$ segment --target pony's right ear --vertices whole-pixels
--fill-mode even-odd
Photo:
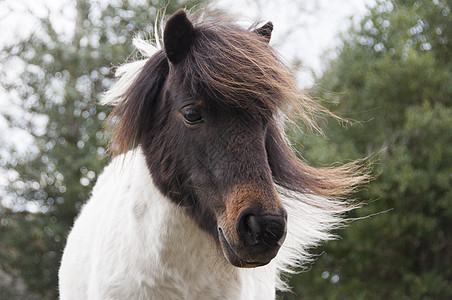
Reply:
[[[168,59],[171,63],[176,64],[180,62],[185,58],[189,51],[192,45],[194,37],[194,29],[192,23],[188,19],[184,9],[180,9],[172,15],[168,20],[165,26],[164,33],[164,46],[166,55]]]
[[[262,38],[268,43],[269,43],[273,29],[273,23],[270,21],[268,22],[259,28],[255,29],[254,32],[260,36]]]

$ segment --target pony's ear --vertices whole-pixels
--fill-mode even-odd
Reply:
[[[171,63],[176,64],[180,62],[185,58],[189,51],[192,45],[194,36],[194,29],[192,23],[189,21],[185,12],[183,9],[180,9],[172,15],[168,20],[165,26],[164,33],[164,42],[165,52],[168,59]]]
[[[268,43],[269,43],[273,29],[273,23],[270,21],[268,22],[259,28],[255,29],[254,32],[256,33]]]

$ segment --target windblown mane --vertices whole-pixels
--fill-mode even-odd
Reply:
[[[246,110],[252,117],[269,119],[266,141],[266,148],[274,182],[288,211],[288,227],[286,240],[274,262],[281,272],[293,272],[295,266],[309,259],[307,250],[320,242],[333,238],[329,231],[343,224],[342,214],[357,206],[339,199],[353,192],[356,186],[366,181],[368,177],[359,163],[354,162],[337,167],[325,168],[313,168],[295,156],[285,135],[282,123],[285,115],[300,119],[310,127],[317,128],[315,118],[318,113],[333,115],[298,88],[295,76],[279,59],[266,40],[257,34],[251,35],[249,30],[241,27],[226,19],[219,20],[199,19],[193,23],[196,37],[184,63],[177,66],[170,66],[164,56],[163,51],[158,46],[140,39],[135,39],[134,44],[146,59],[129,63],[118,68],[116,74],[119,80],[104,96],[102,103],[116,106],[109,118],[113,128],[112,150],[114,154],[121,154],[134,147],[141,134],[138,115],[144,113],[143,105],[123,105],[138,95],[135,87],[149,75],[147,69],[159,70],[159,82],[163,83],[171,67],[183,68],[181,72],[194,97],[214,99],[219,105]],[[286,285],[281,280],[278,285],[278,289],[285,289]]]

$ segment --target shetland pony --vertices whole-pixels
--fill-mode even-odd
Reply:
[[[68,238],[59,273],[60,299],[275,299],[275,290],[288,288],[281,278],[282,272],[292,272],[294,267],[308,259],[307,249],[333,237],[327,232],[342,223],[340,215],[354,206],[336,199],[348,193],[365,178],[355,163],[335,168],[311,168],[293,154],[284,133],[283,121],[288,114],[295,113],[309,125],[314,125],[314,112],[328,112],[299,91],[293,75],[283,64],[269,45],[273,24],[269,23],[250,31],[226,20],[190,20],[182,9],[167,19],[163,37],[163,50],[141,40],[134,42],[147,59],[127,64],[118,69],[119,81],[104,97],[104,103],[114,105],[109,124],[114,128],[111,145],[115,157],[99,178],[93,190],[92,197],[83,208]]]

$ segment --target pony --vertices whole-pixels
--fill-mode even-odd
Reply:
[[[329,231],[343,224],[342,215],[354,207],[353,202],[341,200],[366,178],[357,162],[328,168],[312,168],[293,152],[284,130],[288,116],[296,116],[311,126],[315,126],[315,114],[329,112],[299,90],[295,77],[269,45],[273,24],[269,22],[260,27],[244,28],[225,18],[190,18],[184,10],[179,10],[166,21],[163,33],[163,46],[138,39],[134,43],[146,59],[122,65],[117,72],[119,80],[105,95],[103,102],[114,106],[109,118],[112,133],[111,150],[115,157],[99,177],[89,201],[84,205],[68,237],[59,272],[59,292],[62,299],[274,299],[277,291],[289,289],[282,277],[310,259],[308,249],[334,237]]]

